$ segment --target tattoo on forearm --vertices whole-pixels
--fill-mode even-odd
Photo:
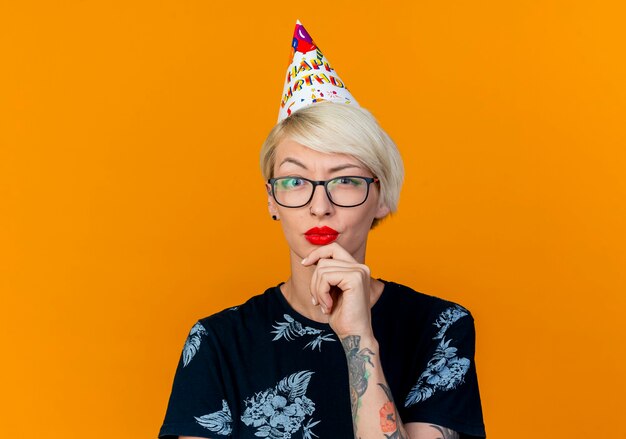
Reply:
[[[381,429],[386,439],[408,439],[408,437],[403,430],[402,426],[398,424],[400,420],[399,414],[395,405],[390,389],[384,383],[378,383],[386,395],[388,400],[382,407],[380,410],[380,421]]]
[[[441,437],[436,438],[438,439],[459,439],[459,434],[456,432],[450,429],[436,425],[431,424],[430,427],[431,427],[437,430],[441,435]]]
[[[366,370],[366,363],[370,363],[370,366],[374,367],[370,359],[370,355],[375,355],[370,349],[366,348],[360,349],[360,336],[354,335],[345,337],[341,341],[346,354],[348,367],[351,405],[354,430],[356,434],[356,428],[357,414],[360,403],[360,399],[367,389],[369,373]]]

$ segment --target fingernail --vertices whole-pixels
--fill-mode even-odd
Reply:
[[[301,264],[305,264],[307,260],[306,256],[301,262]]]
[[[320,307],[322,311],[323,314],[327,314],[327,309],[323,304],[321,305],[320,306]]]
[[[314,296],[311,296],[311,300],[313,305],[316,306],[317,304],[317,302]]]

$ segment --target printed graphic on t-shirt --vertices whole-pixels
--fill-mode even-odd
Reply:
[[[405,401],[405,408],[430,398],[437,391],[447,391],[455,388],[464,382],[464,377],[470,366],[470,359],[457,356],[457,348],[451,345],[452,339],[445,340],[445,334],[451,325],[461,318],[468,315],[468,311],[460,306],[456,305],[442,312],[433,324],[440,329],[433,339],[441,339],[427,366],[418,379],[416,384],[410,391]]]
[[[252,396],[245,399],[245,410],[240,420],[246,425],[255,429],[255,436],[273,439],[290,439],[292,435],[302,429],[302,439],[312,439],[317,436],[311,429],[321,422],[313,420],[312,416],[315,410],[315,403],[305,395],[313,372],[309,371],[302,371],[290,375],[282,379],[275,387],[256,393]],[[227,436],[231,435],[233,422],[231,412],[227,402],[222,400],[222,410],[198,417],[194,417],[197,423],[215,434]]]
[[[437,334],[433,339],[442,339],[445,333],[451,325],[464,316],[468,315],[468,311],[459,305],[455,305],[448,308],[440,314],[434,324],[439,330]]]
[[[196,421],[203,427],[217,434],[227,436],[231,434],[232,430],[232,416],[227,402],[223,399],[222,404],[222,410],[199,417],[195,417]]]
[[[273,439],[288,439],[302,427],[302,438],[311,439],[318,436],[311,429],[321,421],[314,421],[312,417],[315,410],[315,403],[305,395],[310,379],[314,372],[308,371],[303,371],[289,375],[282,380],[274,387],[258,393],[245,400],[246,408],[241,418],[245,425],[256,428],[255,436]]]
[[[335,341],[332,334],[326,332],[326,331],[303,325],[288,314],[283,315],[285,321],[282,322],[276,321],[273,327],[275,330],[270,332],[276,334],[272,341],[276,341],[282,338],[288,341],[307,335],[317,335],[313,338],[302,348],[304,349],[309,347],[314,351],[316,347],[321,353],[321,346],[323,341]]]
[[[185,342],[183,350],[183,367],[187,366],[193,358],[199,349],[201,344],[201,339],[202,335],[206,335],[207,333],[205,329],[200,322],[197,322],[191,329],[189,334]]]

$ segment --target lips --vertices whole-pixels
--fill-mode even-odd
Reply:
[[[312,228],[305,233],[305,237],[311,244],[318,245],[325,245],[335,241],[340,233],[329,227],[325,226],[323,227],[316,227]]]

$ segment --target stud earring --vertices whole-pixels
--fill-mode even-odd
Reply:
[[[278,219],[278,217],[276,215],[272,215],[272,219],[275,221],[279,220]]]

